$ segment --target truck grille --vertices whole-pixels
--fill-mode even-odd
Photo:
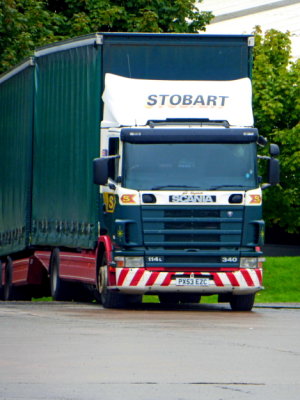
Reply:
[[[224,256],[233,258],[238,266],[239,248],[241,244],[243,216],[243,207],[214,206],[213,209],[203,206],[199,207],[185,206],[174,207],[166,206],[144,206],[142,209],[142,218],[144,238],[144,242],[148,255],[164,255],[165,266],[184,265],[189,266],[225,266],[220,262]]]
[[[216,230],[220,229],[220,223],[212,220],[208,222],[207,218],[219,218],[220,214],[219,211],[207,211],[196,209],[189,209],[187,210],[165,210],[164,213],[166,220],[163,224],[164,226],[165,232],[164,236],[165,242],[179,242],[184,243],[193,242],[191,243],[200,242],[215,242],[221,240],[218,234],[210,234],[210,230]]]

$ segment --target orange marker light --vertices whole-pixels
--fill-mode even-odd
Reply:
[[[262,195],[260,195],[254,194],[256,195],[251,195],[250,194],[251,198],[250,204],[261,204],[262,199],[261,196]]]
[[[137,195],[133,194],[125,194],[121,196],[121,202],[125,204],[135,204],[136,202],[134,198]]]

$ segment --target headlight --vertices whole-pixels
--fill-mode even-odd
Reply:
[[[115,257],[115,261],[117,265],[117,267],[133,268],[143,268],[144,266],[144,257]]]
[[[242,257],[240,260],[240,268],[244,268],[242,269],[249,268],[258,268],[258,258],[255,257],[251,258],[246,257]]]

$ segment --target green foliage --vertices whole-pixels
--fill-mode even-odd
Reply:
[[[290,62],[291,50],[291,44],[289,34],[273,30],[267,31],[264,39],[257,28],[256,35],[256,43],[254,51],[253,87],[254,97],[253,102],[256,124],[259,127],[261,134],[269,134],[279,130],[293,127],[299,122],[300,102],[300,60],[294,63]]]
[[[19,62],[33,53],[34,48],[56,41],[95,32],[157,32],[194,33],[204,29],[214,16],[209,12],[199,12],[194,0],[77,0],[1,0],[0,7],[0,73]]]
[[[256,45],[254,49],[253,92],[253,99],[255,123],[261,134],[267,137],[270,142],[274,142],[280,145],[281,151],[280,159],[281,165],[281,182],[280,186],[268,189],[264,192],[265,198],[264,209],[266,219],[269,225],[278,225],[290,233],[300,233],[300,206],[299,202],[300,194],[300,60],[291,62],[291,43],[289,33],[284,33],[273,30],[267,31],[263,38],[260,28],[256,28]]]
[[[64,18],[46,9],[44,1],[30,0],[2,0],[0,6],[0,72],[4,71],[19,62],[26,57],[32,54],[34,48],[58,40],[62,38],[59,33],[60,29],[64,22]]]
[[[177,0],[173,1],[165,0],[138,0],[134,1],[118,0],[87,0],[83,1],[65,0],[64,2],[48,1],[49,8],[59,12],[66,17],[66,34],[73,36],[80,34],[97,31],[150,32],[196,32],[204,29],[206,24],[212,19],[211,13],[203,12],[199,12],[192,0]]]
[[[280,144],[281,150],[280,163],[281,161],[281,182],[280,186],[269,188],[265,193],[265,202],[264,209],[269,221],[273,225],[277,225],[283,228],[290,233],[298,233],[300,230],[300,169],[300,124],[297,124],[294,128],[278,131],[273,135],[274,141]]]

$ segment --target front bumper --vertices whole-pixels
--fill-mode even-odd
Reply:
[[[110,286],[110,289],[116,289],[124,293],[141,294],[156,294],[169,292],[170,293],[197,293],[201,295],[220,294],[224,293],[245,294],[255,293],[262,289],[262,268],[252,269],[241,269],[230,272],[196,272],[192,273],[176,272],[170,272],[150,271],[143,268],[115,268],[115,276],[116,286]],[[204,278],[209,281],[206,286],[192,286],[176,285],[176,278],[189,275],[187,277]]]

